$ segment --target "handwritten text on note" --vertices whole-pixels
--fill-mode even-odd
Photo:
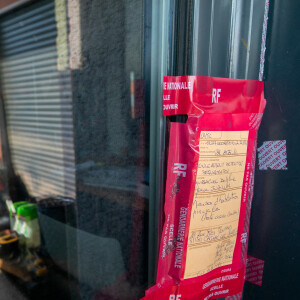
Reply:
[[[241,201],[241,197],[245,166],[249,131],[201,131],[199,148],[200,152],[198,166],[195,190],[191,215],[187,252],[185,273],[184,278],[190,278],[204,274],[216,268],[232,263],[234,249],[237,237],[237,232]]]

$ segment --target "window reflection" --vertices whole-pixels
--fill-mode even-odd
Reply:
[[[12,180],[10,184],[11,188],[23,191],[10,196],[12,202],[25,201],[37,204],[37,211],[42,239],[41,246],[28,250],[25,246],[20,250],[42,259],[49,271],[44,277],[47,293],[39,288],[27,292],[33,298],[40,293],[46,299],[53,299],[53,293],[58,290],[65,299],[137,299],[142,296],[147,284],[147,262],[149,179],[149,103],[145,95],[145,77],[151,70],[145,69],[144,48],[144,2],[139,0],[121,1],[74,1],[44,0],[21,8],[0,19],[1,37],[1,85],[6,117],[7,146],[12,161],[11,170],[20,183],[17,187]]]

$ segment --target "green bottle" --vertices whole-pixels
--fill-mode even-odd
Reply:
[[[38,219],[37,207],[36,204],[24,204],[26,205],[19,206],[17,210],[17,212],[20,222],[21,225],[19,229],[19,234],[24,236],[26,245],[29,249],[32,249],[39,248],[41,243],[40,233],[40,229]]]
[[[17,231],[18,223],[17,211],[18,207],[29,203],[26,201],[20,201],[12,204],[13,206],[13,208],[9,208],[10,223],[11,229]]]

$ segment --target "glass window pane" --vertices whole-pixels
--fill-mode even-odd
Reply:
[[[130,0],[126,1],[88,1],[42,0],[23,6],[0,16],[0,31],[1,49],[0,56],[2,104],[1,112],[7,117],[1,127],[8,137],[2,140],[4,153],[11,162],[5,165],[10,176],[4,177],[8,187],[1,199],[4,209],[0,217],[8,216],[4,203],[10,199],[10,227],[18,232],[19,244],[14,257],[0,257],[8,261],[18,270],[22,269],[31,284],[22,283],[29,299],[89,299],[137,299],[143,296],[148,284],[149,161],[150,109],[151,1]],[[34,216],[28,217],[28,204]],[[21,201],[28,201],[19,206],[15,204]]]

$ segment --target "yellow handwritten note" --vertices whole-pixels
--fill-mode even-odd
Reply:
[[[234,249],[236,243],[243,182],[249,131],[202,131],[201,134],[199,147],[200,151],[196,181],[195,191],[192,208],[187,250],[186,266],[184,278],[190,278],[202,275],[216,268],[232,263]]]

